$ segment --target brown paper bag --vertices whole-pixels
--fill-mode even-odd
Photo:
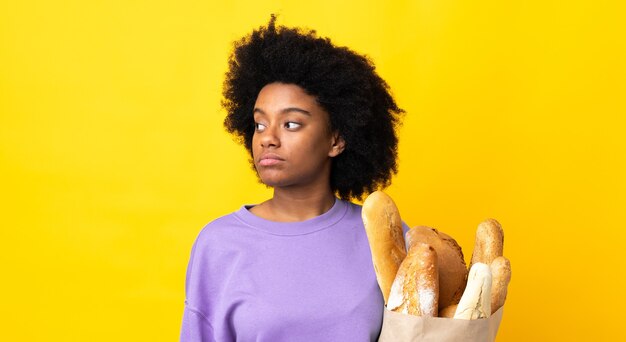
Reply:
[[[471,342],[494,342],[502,318],[503,310],[503,306],[488,318],[472,320],[432,317],[423,317],[404,314],[396,312],[390,311],[385,308],[384,312],[382,329],[379,338],[379,342],[454,342],[462,341]]]

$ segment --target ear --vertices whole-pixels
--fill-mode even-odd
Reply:
[[[331,148],[328,155],[331,157],[335,157],[342,153],[345,148],[345,140],[340,136],[338,132],[334,132],[332,138],[332,143]]]

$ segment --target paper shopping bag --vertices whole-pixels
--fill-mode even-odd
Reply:
[[[488,318],[471,320],[435,317],[423,317],[404,314],[396,312],[390,311],[385,308],[384,312],[382,329],[378,342],[457,342],[461,341],[466,342],[494,342],[503,314],[503,306]]]

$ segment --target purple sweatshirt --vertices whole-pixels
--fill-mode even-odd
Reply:
[[[361,217],[361,206],[337,198],[332,208],[322,215],[300,222],[275,222],[260,218],[249,211],[249,206],[243,206],[237,211],[212,221],[203,228],[193,245],[186,275],[186,298],[181,331],[181,341],[269,341],[376,341],[380,332],[384,306],[383,297],[376,280],[368,241]]]

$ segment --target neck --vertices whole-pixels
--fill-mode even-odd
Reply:
[[[335,196],[329,187],[322,189],[304,189],[274,188],[274,194],[272,199],[267,202],[274,215],[282,221],[303,221],[323,214],[332,208],[335,202]]]

